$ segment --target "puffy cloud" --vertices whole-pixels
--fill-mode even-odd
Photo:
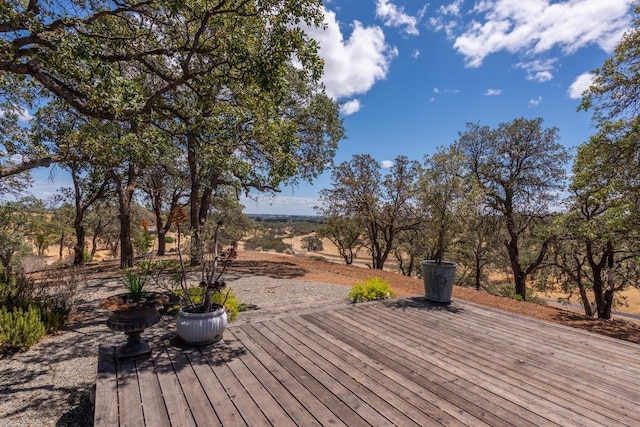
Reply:
[[[584,91],[586,91],[590,87],[593,82],[594,74],[587,72],[578,76],[570,86],[568,90],[568,96],[572,99],[580,99]]]
[[[634,0],[573,0],[551,3],[550,0],[529,0],[525,1],[503,0],[482,0],[476,4],[472,12],[483,16],[481,22],[473,20],[462,35],[458,36],[453,46],[466,58],[467,67],[479,67],[485,57],[496,52],[503,51],[533,55],[542,53],[558,47],[568,54],[588,45],[597,45],[606,51],[612,51],[631,22],[630,10]],[[540,73],[536,78],[543,79],[549,77],[549,73]]]
[[[439,12],[443,15],[447,15],[460,16],[460,12],[462,4],[463,4],[463,0],[457,0],[452,3],[448,5],[441,5],[439,8]]]
[[[460,10],[464,0],[457,0],[449,5],[442,5],[438,8],[436,16],[430,17],[428,21],[429,27],[437,31],[444,31],[448,39],[453,39],[455,36],[455,31],[458,26],[457,18],[458,20],[461,14]]]
[[[486,96],[498,96],[502,94],[502,89],[487,89],[487,91],[483,94]]]
[[[542,96],[540,96],[536,99],[530,99],[529,102],[529,107],[533,107],[537,106],[541,104],[543,99]]]
[[[412,54],[412,58],[417,59],[418,59],[419,55],[420,55],[420,51],[417,49],[415,49]]]
[[[341,113],[345,115],[349,115],[353,114],[357,112],[361,109],[361,104],[359,100],[357,99],[353,99],[341,105],[340,109]]]
[[[352,25],[353,30],[349,38],[345,41],[334,11],[325,10],[324,28],[304,28],[308,35],[318,41],[320,46],[319,53],[325,63],[325,71],[323,79],[328,95],[334,99],[366,93],[377,81],[386,78],[391,62],[398,54],[397,49],[387,44],[382,29],[376,26],[364,27],[359,21],[354,21]]]
[[[557,62],[557,58],[546,60],[536,60],[528,62],[521,62],[515,65],[527,71],[527,80],[531,81],[544,82],[553,79],[553,74],[551,73],[555,68],[555,63]]]
[[[382,168],[388,169],[394,166],[394,161],[390,160],[383,160],[379,163],[381,163]]]
[[[396,6],[387,0],[377,0],[376,5],[376,17],[382,19],[386,26],[397,27],[405,27],[404,32],[410,35],[419,35],[419,30],[417,29],[417,25],[424,14],[426,9],[426,7],[420,10],[417,17],[406,14],[403,7]]]

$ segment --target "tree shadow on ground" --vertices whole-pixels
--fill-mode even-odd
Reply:
[[[59,418],[55,425],[57,427],[88,427],[93,426],[94,410],[94,406],[91,400],[91,393],[90,389],[84,389],[82,390],[77,390],[68,397],[68,403],[73,406]]]
[[[265,276],[278,279],[290,279],[302,277],[310,271],[294,263],[285,261],[250,261],[234,260],[227,268],[225,273],[229,276],[252,275],[256,275]]]
[[[606,320],[594,318],[590,318],[582,314],[559,310],[554,317],[554,321],[564,325],[589,331],[595,333],[635,343],[640,344],[640,324],[619,319],[612,319]]]
[[[390,300],[385,300],[380,303],[388,308],[404,310],[409,309],[407,308],[433,311],[444,311],[457,314],[464,312],[464,309],[454,302],[450,303],[445,303],[430,301],[423,297],[411,297],[407,298]]]

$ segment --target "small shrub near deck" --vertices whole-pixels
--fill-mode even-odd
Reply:
[[[35,307],[30,307],[25,310],[18,308],[10,311],[3,307],[0,310],[0,345],[4,344],[12,349],[21,350],[29,348],[41,339],[46,333],[45,327],[41,320],[40,311]]]
[[[22,272],[10,272],[0,271],[0,354],[27,349],[38,341],[47,333],[52,333],[63,328],[71,315],[76,298],[79,284],[81,280],[73,269],[48,270],[37,281],[28,277]]]
[[[371,277],[357,283],[353,286],[348,295],[348,299],[353,303],[377,300],[381,300],[396,297],[390,288],[390,283],[386,280],[376,277]]]

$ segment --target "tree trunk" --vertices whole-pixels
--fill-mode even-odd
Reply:
[[[79,266],[84,264],[84,257],[85,243],[86,233],[85,228],[82,224],[82,214],[79,219],[76,215],[76,221],[74,221],[74,226],[76,234],[76,243],[74,246],[74,259],[73,266]]]
[[[517,243],[517,237],[512,237],[511,241],[505,241],[505,245],[508,251],[510,263],[512,270],[514,279],[515,289],[515,294],[521,297],[522,301],[526,301],[526,280],[527,274],[522,269],[519,263],[519,257]]]
[[[59,259],[61,260],[63,257],[64,241],[65,237],[64,233],[62,233],[59,243]]]
[[[136,168],[131,161],[128,166],[127,179],[127,184],[123,186],[122,177],[116,177],[116,190],[118,195],[119,205],[120,235],[120,259],[122,267],[132,267],[134,262],[134,251],[132,243],[131,222],[131,204],[136,182]]]
[[[166,235],[166,231],[163,229],[158,229],[157,236],[158,246],[157,255],[160,256],[165,255],[166,251],[166,243],[165,239]]]
[[[475,288],[476,290],[480,290],[481,286],[481,262],[480,258],[476,256],[475,261]]]
[[[134,262],[134,252],[131,237],[131,215],[130,206],[122,206],[119,214],[120,226],[120,259],[122,267],[132,267]]]
[[[93,260],[97,251],[97,242],[98,234],[96,233],[94,233],[92,240],[91,252],[90,259]]]
[[[613,300],[613,289],[608,289],[605,291],[605,286],[603,276],[603,271],[607,261],[612,259],[613,253],[613,245],[611,241],[606,244],[599,262],[595,262],[595,256],[592,242],[588,239],[586,246],[587,260],[592,272],[594,299],[595,297],[597,315],[599,319],[610,319],[611,313],[611,307]]]

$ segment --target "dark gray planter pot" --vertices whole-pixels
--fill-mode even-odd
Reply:
[[[439,263],[434,260],[425,260],[421,262],[423,273],[423,277],[425,289],[425,298],[430,301],[448,303],[450,303],[454,284],[456,263],[443,261]]]

